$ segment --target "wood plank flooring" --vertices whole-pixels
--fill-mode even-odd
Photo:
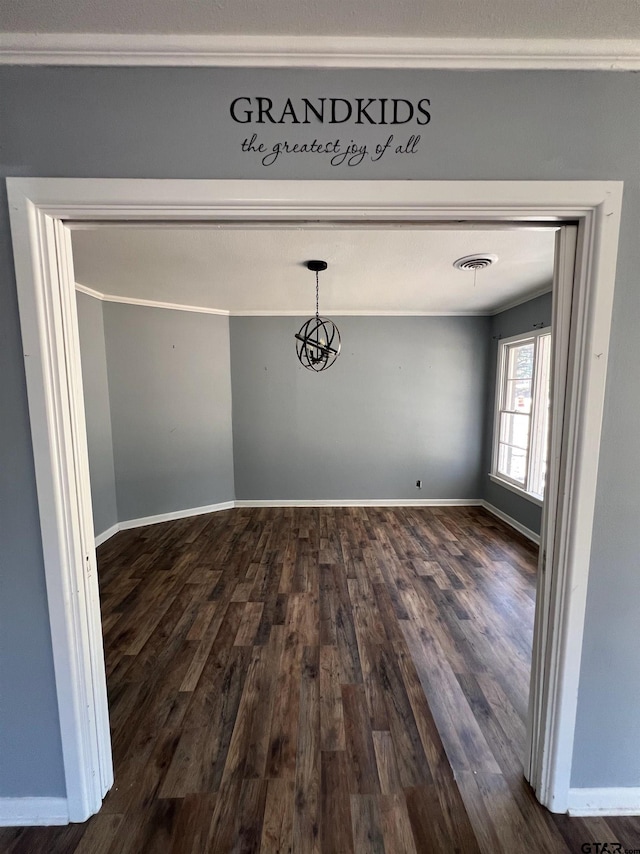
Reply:
[[[583,842],[606,841],[640,849],[640,819],[571,819],[550,814],[538,805],[522,776],[535,586],[535,551],[531,545],[480,508],[273,508],[235,510],[119,533],[99,549],[99,568],[116,779],[100,813],[84,824],[62,828],[0,829],[0,851],[10,854],[240,854],[393,854],[579,852]]]

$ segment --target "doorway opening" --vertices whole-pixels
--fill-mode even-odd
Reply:
[[[550,322],[556,226],[457,224],[456,229],[423,223],[295,225],[194,223],[187,226],[71,223],[96,540],[156,522],[164,526],[121,537],[98,552],[105,650],[111,706],[116,788],[121,792],[148,747],[127,749],[143,710],[120,711],[140,679],[147,686],[140,696],[172,696],[176,707],[188,706],[176,727],[177,747],[160,796],[180,796],[221,784],[203,766],[205,753],[193,749],[194,739],[204,740],[201,706],[208,705],[218,769],[229,743],[213,734],[225,730],[224,713],[211,699],[214,665],[240,609],[248,628],[239,630],[239,646],[251,645],[262,663],[279,655],[274,614],[295,632],[300,612],[312,623],[338,611],[345,635],[303,632],[301,643],[320,648],[319,669],[341,660],[341,675],[333,685],[335,737],[323,739],[325,748],[345,747],[340,680],[364,684],[375,740],[383,730],[391,745],[397,720],[385,710],[385,678],[400,670],[393,639],[408,634],[402,649],[415,660],[446,751],[456,767],[474,761],[496,773],[497,764],[473,712],[483,691],[473,675],[480,668],[491,674],[486,693],[509,707],[518,735],[507,746],[522,768],[533,620],[532,551],[524,544],[500,542],[505,529],[471,507],[480,503],[489,455],[483,425],[491,419],[498,344],[514,329],[525,335]],[[330,260],[323,314],[334,318],[345,334],[345,353],[325,383],[299,369],[290,342],[310,302],[301,260],[320,254]],[[283,659],[282,674],[262,673],[263,739],[273,716],[272,745],[288,732],[270,700],[273,679],[292,678],[282,689],[296,698],[295,663]],[[188,630],[187,591],[200,590],[193,640],[215,606],[215,618],[199,641],[200,651],[180,683],[181,633]],[[207,520],[200,514],[233,506],[234,493],[241,507],[324,506],[315,514],[304,511],[236,513],[237,521]],[[473,248],[497,252],[496,276],[456,269],[456,260]],[[222,539],[243,531],[233,569],[219,566],[212,530]],[[526,413],[534,388],[527,377],[518,379],[518,408]],[[404,780],[424,780],[426,759],[400,757],[410,765]],[[494,499],[518,516],[521,510],[500,481]],[[327,541],[322,552],[295,531],[307,525]],[[416,572],[384,549],[389,540],[397,552],[415,552]],[[420,755],[414,712],[406,707],[402,717]],[[332,573],[301,570],[300,565],[319,564],[321,556],[335,565]],[[538,541],[540,526],[526,517],[516,526]],[[477,743],[464,758],[462,725]],[[447,631],[435,636],[436,613],[449,618]],[[251,770],[278,779],[279,763]],[[362,528],[367,530],[366,560],[355,544]],[[242,564],[252,530],[265,531],[252,540],[250,564]],[[469,562],[486,578],[485,590],[467,570]],[[365,505],[357,511],[328,510],[328,505]],[[384,611],[390,596],[400,623]],[[228,655],[229,678],[237,662],[235,648]],[[105,809],[115,811],[118,793],[108,796]],[[169,664],[159,637],[175,652]],[[353,617],[366,611],[369,629]],[[407,530],[404,538],[397,537],[393,521]],[[238,710],[238,727],[244,713],[244,692]],[[254,565],[268,563],[268,579]],[[233,430],[229,376],[233,376]],[[171,564],[185,568],[174,580]],[[183,756],[193,757],[187,772]]]
[[[409,182],[212,182],[52,180],[12,179],[9,183],[23,341],[31,357],[26,363],[31,416],[70,819],[80,821],[97,810],[112,778],[81,381],[70,222],[108,220],[254,221],[262,219],[294,222],[325,221],[457,222],[461,221],[557,223],[560,227],[556,256],[557,287],[553,298],[554,357],[554,412],[562,415],[553,419],[541,566],[538,589],[526,773],[541,802],[556,812],[567,810],[579,665],[604,383],[604,359],[595,370],[584,358],[594,345],[600,353],[607,353],[620,205],[620,186],[606,183]],[[565,225],[576,221],[577,234]]]

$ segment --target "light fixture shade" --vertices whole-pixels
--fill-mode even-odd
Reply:
[[[338,328],[330,319],[315,316],[306,321],[296,335],[296,348],[298,359],[305,368],[318,372],[325,370],[332,365],[340,352],[341,340]]]
[[[315,316],[306,321],[296,335],[296,350],[298,359],[304,367],[315,372],[323,371],[333,364],[340,352],[341,340],[338,328],[330,319],[319,317],[319,288],[318,273],[327,269],[327,262],[320,260],[311,260],[306,263],[307,268],[315,273],[316,285],[316,312]]]

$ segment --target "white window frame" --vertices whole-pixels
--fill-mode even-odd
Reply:
[[[499,340],[496,375],[495,398],[493,414],[492,460],[489,476],[493,481],[537,504],[542,506],[544,498],[530,490],[529,483],[531,470],[530,461],[531,447],[537,424],[541,416],[541,404],[536,402],[536,397],[540,395],[538,369],[538,343],[540,338],[551,334],[551,327],[547,326]],[[534,363],[532,377],[532,401],[529,440],[527,451],[526,474],[524,486],[518,481],[498,471],[500,437],[500,426],[506,380],[505,376],[508,349],[512,344],[524,343],[535,341]]]

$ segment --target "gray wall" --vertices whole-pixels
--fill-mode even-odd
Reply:
[[[334,499],[475,498],[479,497],[482,444],[481,416],[485,395],[488,318],[474,317],[335,317],[343,342],[341,355],[328,371],[317,374],[302,367],[296,357],[294,336],[305,319],[301,317],[232,317],[231,322],[231,356],[236,494],[238,499]],[[417,479],[423,480],[422,490],[415,489]]]
[[[105,302],[104,309],[117,499],[119,522],[234,500],[228,317]]]
[[[506,338],[531,331],[534,324],[543,323],[546,327],[551,325],[552,294],[548,293],[492,317],[490,330],[489,379],[487,387],[486,408],[486,421],[482,489],[482,498],[536,533],[540,534],[541,518],[541,507],[491,480],[488,475],[491,467],[495,403],[495,392],[499,338]]]
[[[0,796],[36,796],[63,795],[65,790],[49,621],[42,558],[38,509],[35,501],[34,472],[19,328],[5,200],[0,213],[0,763]]]
[[[117,523],[118,519],[108,378],[102,302],[94,298],[78,292],[77,302],[87,437],[94,529],[96,536],[106,531]]]
[[[640,713],[640,658],[637,654],[637,614],[640,595],[638,502],[640,497],[640,454],[635,450],[640,429],[640,397],[634,393],[640,378],[636,339],[640,305],[637,271],[640,264],[640,77],[630,72],[509,72],[235,69],[1,67],[0,72],[0,175],[123,177],[369,179],[624,179],[625,190],[593,538],[593,547],[580,682],[574,786],[640,786]],[[11,742],[0,771],[0,794],[62,794],[62,770],[30,436],[5,191],[0,187],[0,366],[2,472],[10,472],[0,483],[2,517],[0,624],[5,635],[0,654],[4,675],[0,731]],[[417,152],[364,162],[358,167],[333,166],[320,155],[287,155],[268,168],[239,147],[252,126],[234,124],[227,107],[235,96],[345,97],[351,96],[430,98],[432,118]],[[389,129],[347,123],[332,129],[301,125],[257,127],[265,141],[308,141],[310,131],[324,137],[359,138],[371,146],[383,142]]]

